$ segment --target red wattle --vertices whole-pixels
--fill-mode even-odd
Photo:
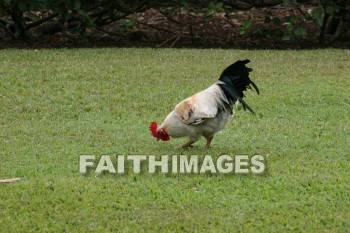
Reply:
[[[156,122],[151,122],[149,128],[153,137],[158,138],[160,138],[157,133],[157,127],[158,127]]]

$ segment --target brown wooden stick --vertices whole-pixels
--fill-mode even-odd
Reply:
[[[0,183],[11,183],[16,182],[22,180],[19,178],[10,178],[8,179],[0,179]]]

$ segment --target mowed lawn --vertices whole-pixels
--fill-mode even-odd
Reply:
[[[0,232],[137,232],[141,231],[180,232],[281,232],[285,231],[308,232],[349,232],[350,225],[350,50],[270,51],[162,49],[63,49],[59,50],[1,50],[0,56],[0,178],[21,178],[20,182],[0,184]],[[248,90],[245,100],[257,112],[255,116],[239,107],[235,116],[222,133],[214,138],[211,149],[204,150],[205,140],[201,139],[194,147],[186,150],[179,148],[187,139],[173,139],[168,142],[157,142],[148,131],[149,122],[154,121],[160,123],[178,102],[214,83],[224,68],[236,59],[251,59],[249,66],[255,70],[250,75],[260,89],[261,95]],[[234,155],[263,155],[268,161],[267,170],[263,175],[187,174],[133,174],[119,175],[107,174],[97,175],[92,171],[86,176],[79,174],[79,158],[80,154],[100,155],[210,155],[215,158],[223,154]]]

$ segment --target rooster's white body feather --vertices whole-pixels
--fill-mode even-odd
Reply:
[[[202,135],[206,138],[210,138],[223,129],[233,115],[232,111],[224,105],[228,106],[229,102],[218,84],[222,82],[220,80],[208,88],[180,102],[175,108],[165,119],[163,123],[159,128],[164,128],[170,136],[176,138],[188,136],[191,141],[196,142]]]

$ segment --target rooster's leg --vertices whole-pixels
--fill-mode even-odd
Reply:
[[[192,140],[189,141],[183,145],[182,144],[182,148],[184,148],[191,147],[194,142],[195,141],[190,141]]]
[[[213,138],[214,137],[209,137],[208,139],[207,137],[207,142],[205,146],[206,149],[209,149],[211,142]]]

